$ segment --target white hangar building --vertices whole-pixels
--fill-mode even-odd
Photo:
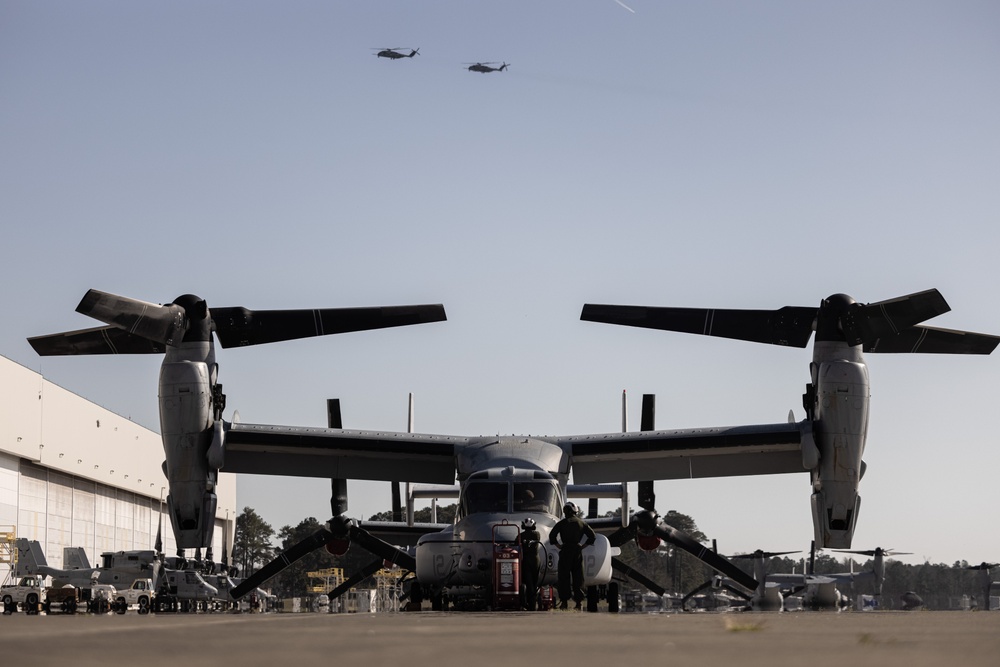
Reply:
[[[161,513],[163,522],[162,535],[164,554],[175,555],[176,546],[166,509],[167,481],[162,471],[164,456],[160,435],[44,379],[41,375],[0,355],[0,540],[16,537],[39,541],[50,566],[63,567],[63,547],[84,547],[92,565],[97,565],[103,552],[154,548]],[[231,554],[236,515],[236,482],[234,474],[220,473],[213,557],[221,559],[225,539],[226,553]],[[0,582],[8,576],[9,565],[0,561]]]

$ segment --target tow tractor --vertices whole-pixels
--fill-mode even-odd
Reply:
[[[17,584],[3,586],[0,590],[0,598],[3,604],[3,614],[11,614],[17,610],[17,605],[20,604],[23,611],[27,613],[38,613],[42,592],[42,582],[43,578],[40,574],[21,577]]]

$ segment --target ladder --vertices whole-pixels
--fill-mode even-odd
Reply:
[[[1,585],[6,585],[13,583],[18,559],[18,550],[16,544],[16,527],[12,525],[0,525],[0,568],[7,565],[7,570]]]

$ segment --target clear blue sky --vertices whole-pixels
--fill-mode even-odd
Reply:
[[[416,394],[418,432],[459,434],[571,434],[619,430],[620,391],[630,391],[634,426],[642,392],[657,393],[659,428],[781,422],[792,408],[799,420],[811,351],[579,322],[583,302],[742,308],[810,306],[839,291],[868,303],[936,286],[954,309],[930,325],[1000,334],[997,251],[1000,230],[1000,6],[995,2],[627,2],[634,14],[614,2],[61,2],[0,0],[0,213],[5,316],[0,321],[0,352],[95,402],[156,429],[157,358],[37,358],[25,337],[97,325],[72,310],[89,287],[161,303],[194,292],[213,305],[282,308],[444,302],[448,323],[220,351],[221,378],[230,402],[246,422],[323,426],[326,397],[341,397],[346,427],[405,430],[407,392]],[[870,356],[872,412],[856,548],[892,547],[916,553],[908,561],[999,560],[1000,450],[994,419],[1000,357]],[[811,535],[808,478],[804,475],[658,483],[658,507],[689,513],[723,551],[807,549]],[[308,517],[329,518],[328,482],[248,477],[239,478],[238,505],[254,507],[276,529]],[[388,483],[351,483],[351,514],[364,517],[389,507]],[[420,47],[420,56],[400,62],[374,58],[374,47]],[[510,70],[489,76],[467,72],[463,62],[507,61]]]

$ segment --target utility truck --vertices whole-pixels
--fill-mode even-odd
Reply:
[[[43,592],[42,583],[43,577],[38,575],[22,576],[17,583],[0,587],[0,599],[3,605],[3,613],[10,614],[17,610],[17,605],[21,604],[21,609],[29,613],[37,613]]]

